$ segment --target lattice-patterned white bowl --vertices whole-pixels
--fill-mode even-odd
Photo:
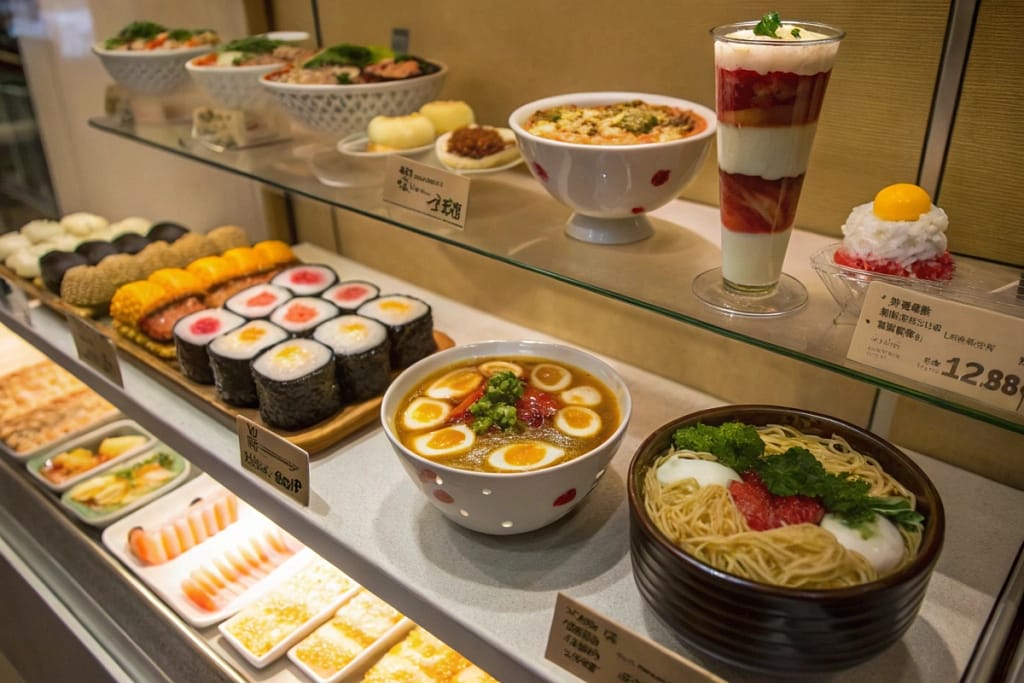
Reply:
[[[93,51],[99,58],[110,75],[116,82],[135,93],[155,95],[168,94],[177,90],[188,84],[189,78],[184,66],[187,61],[197,56],[205,54],[213,50],[212,44],[189,48],[145,50],[132,51],[126,50],[108,50],[94,46]]]
[[[260,83],[261,76],[281,68],[281,63],[237,66],[195,65],[197,58],[192,58],[185,65],[185,69],[192,79],[210,98],[223,107],[234,109],[260,109],[273,103],[269,93]]]
[[[432,62],[441,68],[432,74],[402,80],[363,84],[331,85],[312,85],[277,82],[263,75],[259,81],[290,116],[312,130],[340,135],[363,131],[374,116],[380,115],[395,116],[408,114],[418,110],[422,105],[437,98],[442,88],[448,67],[438,62]]]

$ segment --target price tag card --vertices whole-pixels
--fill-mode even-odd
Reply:
[[[70,315],[67,319],[68,327],[73,339],[79,359],[87,364],[105,376],[108,380],[117,385],[123,387],[123,381],[119,361],[113,341],[83,320]]]
[[[309,453],[289,441],[258,424],[240,415],[236,415],[236,428],[239,440],[241,465],[246,469],[261,476],[270,484],[304,506],[309,506],[310,476]]]
[[[385,201],[436,219],[461,229],[465,228],[470,186],[469,178],[399,156],[392,156],[387,158],[383,195]]]
[[[1023,414],[1024,394],[1021,389],[1024,375],[1024,319],[955,302],[881,282],[873,282],[870,286],[847,355],[849,359],[966,396],[989,405]]]
[[[31,327],[30,305],[26,294],[18,287],[5,278],[0,278],[0,307],[11,316],[25,325]]]
[[[690,661],[594,612],[560,592],[556,601],[545,657],[588,683],[669,683],[712,682],[725,683],[722,679]]]

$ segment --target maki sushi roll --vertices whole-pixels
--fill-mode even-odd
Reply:
[[[351,280],[340,283],[328,289],[321,296],[333,303],[344,313],[353,313],[364,303],[379,296],[380,289],[375,285],[364,281]]]
[[[306,264],[291,267],[282,271],[273,278],[272,284],[288,288],[297,296],[314,296],[319,295],[338,281],[338,277],[335,271],[328,266],[312,264]]]
[[[177,358],[182,372],[187,378],[201,384],[214,384],[214,378],[209,357],[208,346],[215,338],[240,326],[246,322],[244,318],[224,309],[206,309],[189,314],[182,318],[174,325],[173,332]]]
[[[342,401],[346,403],[364,401],[382,394],[390,382],[390,345],[385,327],[377,321],[356,315],[344,315],[322,323],[314,332],[313,338],[329,347],[334,352],[336,376]]]
[[[59,295],[62,281],[66,272],[75,266],[88,264],[87,258],[79,253],[55,250],[47,253],[39,258],[40,274],[44,284],[50,291]]]
[[[410,296],[402,295],[386,295],[372,300],[364,304],[357,310],[357,314],[373,319],[383,324],[387,330],[391,347],[390,352],[392,369],[404,368],[434,352],[437,348],[433,333],[432,311],[425,302]]]
[[[270,321],[286,330],[293,336],[310,336],[316,327],[325,321],[335,317],[339,314],[337,307],[322,298],[314,297],[295,297],[282,304],[270,314]]]
[[[282,304],[292,298],[292,293],[284,288],[269,284],[260,284],[248,288],[229,298],[225,303],[225,307],[231,311],[249,320],[265,318],[275,309]]]
[[[270,426],[287,430],[296,430],[308,427],[336,413],[342,407],[335,375],[334,358],[329,348],[312,339],[292,339],[273,346],[255,360],[252,366],[252,372],[258,396],[260,417]]]
[[[209,357],[215,385],[219,397],[228,404],[236,406],[255,406],[258,401],[257,393],[251,369],[252,363],[261,353],[274,345],[287,339],[288,335],[283,329],[265,321],[251,321],[212,340],[208,346]]]

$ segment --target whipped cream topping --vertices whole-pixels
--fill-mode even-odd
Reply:
[[[873,211],[873,204],[870,202],[854,207],[842,228],[844,237],[843,248],[850,254],[863,259],[877,261],[894,261],[905,267],[917,261],[930,259],[942,255],[947,249],[946,231],[948,227],[948,216],[942,209],[934,205],[915,221],[888,221],[878,218]]]
[[[753,29],[744,29],[732,32],[715,41],[715,67],[728,70],[745,69],[765,74],[775,71],[795,73],[799,75],[814,75],[831,69],[840,44],[840,40],[791,24],[784,24],[775,38],[753,34]],[[800,37],[794,37],[791,33],[794,27],[800,28]]]

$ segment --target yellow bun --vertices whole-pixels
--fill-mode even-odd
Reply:
[[[429,145],[434,140],[435,134],[434,126],[428,118],[417,112],[409,115],[392,117],[380,115],[376,116],[370,121],[367,131],[370,151],[378,151],[408,149]]]
[[[475,116],[473,111],[465,101],[445,100],[439,100],[426,103],[420,109],[420,113],[430,119],[438,135],[475,123]]]

